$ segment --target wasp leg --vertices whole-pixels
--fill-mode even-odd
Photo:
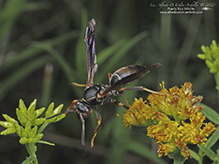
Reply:
[[[113,99],[110,99],[110,102],[115,104],[119,106],[121,106],[125,108],[130,110],[128,106],[125,105],[120,102]],[[135,111],[134,113],[131,109],[131,111],[137,120],[138,120],[140,126],[142,124],[140,119],[139,118],[135,113]]]
[[[69,112],[73,112],[72,111],[76,112],[75,109],[71,110],[70,109],[79,102],[77,101],[79,100],[73,100],[69,107],[67,109],[65,113],[65,114]]]
[[[50,119],[60,115],[63,114],[67,114],[69,112],[76,112],[76,110],[75,109],[69,110],[79,101],[77,100],[73,100],[69,107],[68,107],[66,111],[63,111],[59,113],[54,115],[47,118],[45,119]]]
[[[138,90],[142,91],[146,91],[150,93],[161,94],[161,93],[151,90],[147,88],[145,88],[142,86],[136,86],[138,87],[125,88],[121,88],[120,87],[119,92],[123,92],[125,90],[137,90],[138,92]]]
[[[142,125],[142,123],[140,119],[133,110],[129,109],[137,120],[138,120],[139,125]]]
[[[129,109],[129,107],[120,102],[115,100],[116,99],[109,99],[109,102],[112,103],[117,104],[115,105],[121,106],[127,109]]]
[[[129,106],[129,104],[127,100],[124,92],[122,93],[124,98],[127,105]]]
[[[95,107],[94,109],[97,119],[97,123],[98,123],[96,127],[95,132],[91,140],[91,148],[93,148],[94,144],[94,140],[98,132],[99,126],[100,128],[101,120],[101,115],[100,114],[96,109]]]
[[[80,84],[73,82],[71,84],[76,86],[79,87],[85,87],[87,85],[83,84]]]
[[[108,78],[109,82],[112,75],[111,73],[108,73]]]

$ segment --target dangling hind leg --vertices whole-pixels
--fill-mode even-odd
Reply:
[[[91,148],[93,148],[94,144],[94,140],[98,132],[98,130],[101,124],[101,117],[100,113],[95,109],[97,108],[93,108],[95,112],[97,119],[97,123],[98,123],[95,129],[94,135],[93,136],[91,140]]]

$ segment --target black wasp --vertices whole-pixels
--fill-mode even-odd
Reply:
[[[146,74],[152,69],[159,67],[162,64],[158,63],[152,64],[151,66],[147,67],[139,65],[130,65],[119,69],[112,74],[108,74],[109,81],[109,85],[99,84],[93,84],[94,76],[97,70],[98,66],[96,62],[95,43],[95,28],[96,22],[93,18],[88,24],[86,29],[85,34],[84,40],[86,48],[86,54],[87,76],[87,80],[86,85],[74,83],[71,84],[81,87],[85,87],[82,99],[78,100],[73,100],[71,104],[66,111],[53,116],[47,119],[49,119],[61,114],[71,112],[76,112],[80,119],[82,124],[82,128],[81,141],[82,145],[85,145],[85,119],[90,116],[93,108],[97,118],[97,126],[95,130],[94,134],[91,140],[91,147],[95,146],[94,145],[94,140],[98,132],[99,127],[101,123],[101,117],[100,113],[96,109],[96,105],[102,105],[107,102],[109,103],[113,103],[117,105],[122,106],[127,109],[129,107],[119,102],[112,98],[112,96],[116,96],[120,94],[125,90],[137,90],[146,91],[154,93],[158,93],[141,86],[129,88],[125,88],[121,86],[127,85],[141,78]]]

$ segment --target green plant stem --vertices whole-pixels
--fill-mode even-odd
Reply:
[[[185,160],[185,157],[182,156],[180,150],[178,148],[172,153],[168,154],[168,157],[171,159],[173,159],[173,164],[184,164]]]
[[[216,87],[218,94],[218,98],[219,96],[219,72],[218,70],[215,74]]]
[[[39,127],[38,133],[40,133],[47,127],[49,123],[47,122],[48,121],[44,122],[40,128]]]
[[[198,162],[198,164],[202,164],[203,157],[202,156]]]
[[[202,150],[201,151],[200,148],[198,153],[200,157],[199,161],[198,159],[198,164],[202,164],[203,162],[203,158],[204,156]]]
[[[35,164],[38,164],[38,162],[36,154],[36,148],[35,144],[25,144],[25,146],[30,156],[35,158],[36,159],[32,162]]]

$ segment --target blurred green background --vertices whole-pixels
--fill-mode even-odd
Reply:
[[[201,45],[210,45],[212,40],[218,41],[219,36],[218,29],[219,24],[218,13],[219,9],[216,0],[196,1],[199,5],[202,1],[205,4],[213,3],[215,6],[205,11],[201,14],[161,14],[159,6],[152,8],[151,4],[171,3],[169,1],[115,0],[110,1],[96,0],[91,1],[67,0],[0,0],[0,114],[5,113],[15,118],[15,110],[18,105],[19,99],[23,99],[27,107],[34,99],[38,100],[38,108],[53,102],[57,105],[64,104],[64,110],[69,106],[72,100],[82,98],[83,88],[78,88],[69,84],[73,82],[86,83],[85,48],[83,40],[86,26],[90,19],[95,18],[97,23],[96,30],[96,46],[97,60],[99,67],[95,79],[95,83],[108,84],[107,72],[112,73],[120,67],[132,64],[136,64],[148,66],[156,62],[162,63],[161,67],[152,71],[142,79],[132,84],[132,86],[141,85],[154,90],[159,90],[159,85],[163,80],[168,88],[176,85],[179,87],[189,80],[193,85],[194,95],[204,95],[203,102],[218,111],[219,107],[217,94],[215,87],[214,75],[210,74],[203,60],[197,58],[197,53],[202,53],[200,49]],[[55,143],[55,147],[38,144],[37,156],[40,164],[60,163],[73,164],[101,163],[114,164],[130,164],[145,163],[152,164],[172,163],[167,157],[157,158],[157,148],[145,134],[146,130],[140,127],[125,128],[120,117],[116,116],[117,112],[121,116],[125,110],[110,103],[97,107],[102,116],[102,124],[96,139],[94,149],[90,149],[90,141],[97,123],[94,113],[86,122],[86,146],[84,147],[80,144],[81,124],[74,113],[69,113],[65,119],[48,127],[45,131],[43,139]],[[17,135],[0,136],[0,163],[5,164],[21,163],[28,155],[24,146],[19,145]],[[127,91],[126,95],[131,105],[135,97],[147,98],[148,93],[132,91]],[[185,163],[196,163],[192,158]],[[123,97],[119,95],[118,100],[124,102]],[[191,1],[180,1],[185,4]],[[179,1],[170,1],[175,4]],[[0,120],[4,120],[1,114]],[[0,126],[0,131],[4,130]]]

